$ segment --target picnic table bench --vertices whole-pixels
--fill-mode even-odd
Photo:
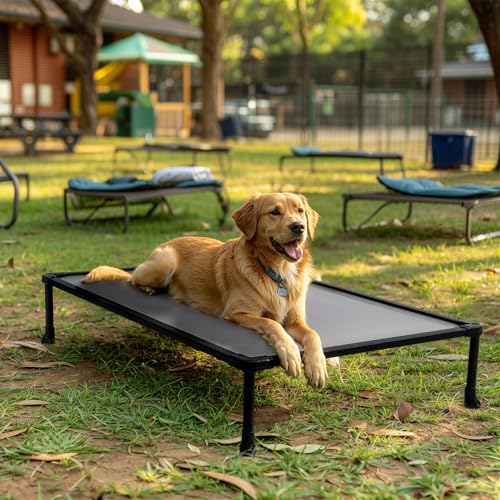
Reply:
[[[80,130],[71,127],[71,122],[74,118],[70,113],[49,113],[45,114],[27,113],[23,114],[0,115],[0,122],[4,124],[0,126],[0,138],[17,138],[22,142],[25,154],[32,156],[36,154],[36,147],[39,140],[47,137],[60,138],[64,144],[67,152],[73,152],[76,145],[82,135]]]

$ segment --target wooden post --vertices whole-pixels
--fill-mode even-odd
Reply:
[[[144,61],[140,61],[139,64],[139,90],[143,93],[149,94],[149,74],[148,63]]]

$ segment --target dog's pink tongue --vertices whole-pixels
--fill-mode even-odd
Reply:
[[[299,241],[294,241],[292,242],[284,245],[284,248],[286,252],[289,257],[295,260],[300,260],[298,259],[302,258],[303,253],[302,249],[299,245]]]

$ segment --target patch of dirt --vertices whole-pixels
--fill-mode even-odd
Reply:
[[[90,384],[99,383],[111,380],[112,376],[98,369],[96,365],[91,362],[83,362],[73,365],[73,367],[67,366],[54,367],[49,369],[42,369],[20,368],[17,363],[5,362],[0,370],[0,377],[10,377],[9,389],[26,388],[26,377],[29,377],[29,385],[37,388],[44,387],[50,390],[57,389],[70,385]]]

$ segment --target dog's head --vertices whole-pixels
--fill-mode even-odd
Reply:
[[[257,246],[268,249],[282,256],[290,262],[297,262],[303,257],[303,249],[308,239],[313,239],[319,217],[318,213],[311,208],[304,196],[290,193],[283,193],[261,194],[257,193],[246,203],[240,208],[234,212],[232,216],[237,226],[247,240],[253,240]]]

